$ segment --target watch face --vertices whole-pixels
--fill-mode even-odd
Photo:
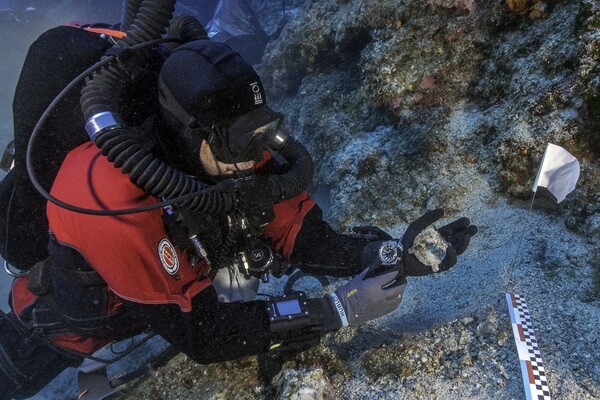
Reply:
[[[387,241],[382,244],[379,251],[380,259],[383,265],[388,265],[396,263],[398,258],[398,248],[396,243],[392,241]]]

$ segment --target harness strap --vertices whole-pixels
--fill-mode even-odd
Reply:
[[[37,318],[39,322],[46,326],[45,330],[47,334],[63,332],[65,328],[83,337],[105,338],[110,339],[119,336],[122,324],[130,318],[119,311],[112,314],[88,318],[84,320],[72,318],[65,314],[54,298],[54,288],[52,274],[56,273],[69,283],[83,288],[97,286],[107,286],[100,276],[94,271],[78,271],[64,268],[57,265],[49,256],[44,260],[35,264],[31,269],[28,281],[28,289],[43,300],[43,304],[38,305],[35,312],[45,313],[49,312],[56,318],[55,322],[50,321],[42,322],[43,318]],[[43,305],[47,307],[47,311]]]
[[[106,286],[106,283],[96,271],[79,271],[65,268],[55,265],[54,271],[57,272],[60,277],[71,284],[80,287]]]
[[[87,31],[96,33],[98,34],[102,34],[120,39],[121,39],[126,36],[126,32],[111,29],[99,28],[93,28],[90,27],[86,28],[82,28]]]
[[[119,39],[121,39],[126,36],[126,32],[121,31],[114,29],[112,29],[112,25],[103,23],[93,23],[82,21],[71,21],[62,25],[79,28],[84,30],[102,35],[107,35]]]
[[[44,260],[35,264],[30,270],[28,282],[28,289],[34,294],[41,297],[51,293],[52,289],[51,273],[56,272],[64,280],[73,285],[84,288],[96,286],[106,286],[106,283],[96,271],[80,271],[61,267],[52,261],[51,256]]]

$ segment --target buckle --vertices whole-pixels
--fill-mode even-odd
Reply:
[[[11,140],[6,147],[2,156],[0,160],[0,169],[1,169],[8,173],[14,167],[15,153],[15,149],[14,140]]]

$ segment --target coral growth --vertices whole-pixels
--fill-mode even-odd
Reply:
[[[549,10],[549,6],[547,2],[540,0],[506,0],[506,6],[508,11],[515,14],[524,15],[528,15],[530,19],[534,20],[547,17]]]
[[[448,8],[453,8],[464,9],[470,12],[475,10],[476,6],[476,0],[427,0],[427,4],[437,5]]]

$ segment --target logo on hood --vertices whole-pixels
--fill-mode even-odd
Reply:
[[[175,249],[168,239],[164,238],[160,242],[158,246],[158,254],[162,264],[167,273],[171,275],[175,275],[179,269],[179,262],[176,250]]]
[[[251,90],[253,94],[254,100],[254,104],[257,105],[263,104],[263,99],[261,89],[258,83],[259,82],[254,82],[250,84]]]

